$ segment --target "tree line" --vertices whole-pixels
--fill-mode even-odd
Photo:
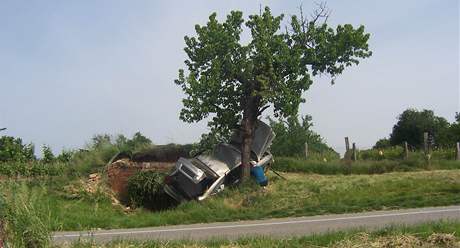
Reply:
[[[412,149],[421,149],[424,144],[424,140],[423,136],[426,131],[429,135],[429,141],[432,147],[437,148],[449,148],[454,146],[456,142],[460,142],[460,113],[455,113],[455,122],[449,123],[444,117],[436,116],[433,110],[419,110],[410,108],[401,113],[397,118],[397,123],[393,126],[392,131],[389,136],[389,138],[383,138],[377,141],[373,148],[377,149],[388,148],[388,147],[401,145],[406,141]]]

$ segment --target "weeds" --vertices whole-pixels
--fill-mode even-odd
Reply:
[[[286,172],[292,172],[313,173],[325,175],[332,175],[341,174],[345,175],[354,174],[379,174],[393,172],[403,172],[440,169],[460,169],[460,161],[446,160],[433,160],[429,167],[424,159],[412,158],[405,160],[397,160],[366,161],[360,160],[352,162],[350,161],[335,160],[326,162],[320,161],[302,159],[283,157],[279,158],[276,158],[273,167],[276,170]]]
[[[222,192],[201,202],[193,201],[181,204],[175,208],[162,211],[154,212],[139,208],[126,213],[120,208],[114,207],[110,199],[77,198],[73,199],[59,195],[61,186],[52,180],[48,188],[52,189],[42,200],[50,203],[54,230],[86,230],[94,228],[124,228],[212,222],[271,218],[295,216],[305,216],[329,213],[341,213],[385,209],[410,208],[417,207],[451,205],[460,203],[458,196],[460,192],[460,170],[449,171],[427,171],[403,173],[390,173],[379,175],[338,175],[326,176],[314,174],[294,173],[282,173],[288,180],[283,180],[269,173],[270,184],[265,190],[255,184],[249,184],[245,187],[228,188]]]
[[[48,208],[41,200],[44,196],[46,194],[44,188],[37,188],[31,189],[24,183],[11,183],[5,187],[9,187],[8,193],[5,197],[5,204],[3,206],[2,210],[4,217],[7,242],[11,247],[26,248],[35,248],[48,247],[50,243],[51,222]]]

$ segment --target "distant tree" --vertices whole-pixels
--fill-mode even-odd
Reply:
[[[66,163],[70,162],[75,152],[68,150],[62,150],[60,154],[56,157],[56,160],[60,162]]]
[[[90,145],[90,148],[94,149],[98,149],[103,147],[112,146],[112,137],[108,134],[99,134],[94,136],[93,135],[92,141]]]
[[[419,111],[415,109],[406,109],[398,118],[398,122],[394,125],[393,130],[390,136],[390,141],[391,145],[401,145],[405,140],[412,146],[418,148],[423,148],[423,133],[427,131],[432,138],[433,136],[433,144],[439,146],[445,146],[449,144],[449,123],[445,118],[436,116],[432,110],[427,110]]]
[[[374,146],[373,145],[373,149],[384,149],[390,147],[391,147],[391,143],[389,139],[388,138],[384,138],[379,140],[378,140]]]
[[[50,147],[46,145],[43,145],[42,150],[42,157],[43,155],[42,161],[45,163],[50,163],[54,162],[55,158],[55,157]]]
[[[22,138],[17,138],[9,136],[0,136],[0,162],[14,161],[17,162],[24,162],[34,160],[36,159],[34,153],[34,146],[32,143],[28,144],[23,144]]]
[[[334,150],[325,144],[321,136],[312,130],[310,129],[313,125],[311,116],[305,114],[299,122],[298,116],[292,116],[284,120],[276,120],[269,118],[270,125],[276,136],[271,147],[271,150],[274,155],[285,156],[304,156],[305,152],[305,143],[308,143],[309,151],[316,153],[335,152]]]
[[[449,141],[450,144],[452,145],[456,143],[456,142],[460,142],[460,113],[456,113],[455,116],[455,118],[456,122],[452,123],[448,131]]]
[[[131,139],[127,138],[123,135],[122,134],[118,135],[116,139],[115,140],[115,144],[121,152],[122,151],[129,152],[133,152],[139,149],[150,146],[153,144],[151,140],[139,132],[136,132]]]
[[[359,63],[359,59],[371,56],[368,46],[369,34],[364,32],[364,26],[355,29],[351,24],[339,25],[335,30],[326,24],[329,12],[324,5],[320,5],[309,21],[302,14],[292,16],[288,27],[283,29],[281,23],[285,15],[274,16],[267,6],[260,14],[250,15],[245,23],[242,11],[232,11],[223,22],[218,21],[215,13],[210,15],[208,23],[203,26],[195,25],[196,37],[185,37],[185,51],[189,58],[185,62],[188,73],[183,69],[179,70],[179,75],[175,83],[181,87],[187,97],[183,100],[184,107],[179,117],[186,122],[200,121],[212,115],[208,124],[212,132],[224,137],[241,122],[240,126],[243,136],[242,149],[242,181],[249,177],[251,147],[256,121],[265,110],[272,105],[275,116],[289,117],[296,114],[300,103],[305,102],[301,95],[313,84],[312,75],[327,74],[334,78],[343,72],[346,67]],[[250,32],[248,43],[242,42],[243,23]]]

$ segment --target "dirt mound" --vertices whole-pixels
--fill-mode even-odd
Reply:
[[[133,175],[137,172],[143,170],[152,170],[160,172],[167,172],[173,167],[175,162],[135,162],[131,160],[127,159],[121,159],[114,162],[107,167],[108,182],[111,189],[117,194],[118,198],[122,201],[127,201],[127,193],[126,188],[129,177]]]
[[[189,158],[191,149],[192,149],[192,145],[182,145],[171,144],[167,145],[158,145],[143,151],[133,154],[132,160],[136,162],[153,162],[151,161],[160,162],[175,162],[181,157]]]

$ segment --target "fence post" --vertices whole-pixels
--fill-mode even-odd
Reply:
[[[305,158],[308,158],[308,144],[309,143],[305,142]]]
[[[460,160],[460,142],[457,142],[456,145],[456,160]]]
[[[5,243],[5,238],[6,240],[5,234],[3,220],[0,220],[0,248],[3,248]]]
[[[409,156],[408,144],[407,141],[404,141],[404,159],[405,159],[407,160]]]
[[[345,143],[346,151],[347,153],[350,149],[349,138],[347,137],[345,137]]]
[[[428,163],[428,166],[431,166],[431,156],[430,152],[431,152],[429,141],[429,136],[428,132],[424,132],[424,151],[426,159]]]
[[[355,162],[357,159],[357,153],[356,149],[357,151],[356,146],[356,144],[354,143],[352,143],[352,148],[353,146],[352,150],[353,148],[352,153],[352,157]]]
[[[425,155],[428,155],[429,151],[428,144],[428,132],[424,132],[423,137],[424,147],[424,151]]]

